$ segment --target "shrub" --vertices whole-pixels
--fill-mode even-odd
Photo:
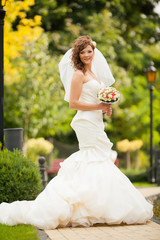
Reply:
[[[120,169],[130,180],[132,182],[148,182],[149,171],[148,170],[144,168],[145,169],[138,170],[132,169],[126,170],[128,169]]]
[[[35,162],[37,164],[38,164],[38,160],[39,156],[45,156],[45,157],[51,153],[54,147],[53,144],[43,138],[36,138],[38,139],[31,138],[33,139],[29,139],[25,145],[27,156],[32,158]]]
[[[140,164],[140,168],[149,168],[150,166],[150,164],[148,154],[147,154],[143,151],[139,151],[139,155],[140,161],[139,166]]]
[[[28,159],[24,156],[20,150],[14,150],[14,152],[9,151],[6,149],[2,150],[4,151],[0,151],[0,202],[10,202],[18,200],[31,200],[35,199],[42,189],[42,184],[41,177],[39,169],[34,163],[33,161]]]

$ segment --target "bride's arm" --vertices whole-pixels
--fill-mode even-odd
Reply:
[[[83,111],[98,110],[102,110],[103,112],[107,112],[107,115],[111,115],[111,109],[110,105],[102,103],[96,104],[91,104],[79,101],[79,97],[80,97],[84,80],[84,76],[82,72],[78,71],[77,70],[74,74],[71,84],[70,97],[69,105],[71,109],[81,110]]]

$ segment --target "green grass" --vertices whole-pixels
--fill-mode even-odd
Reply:
[[[36,229],[33,226],[29,225],[22,225],[12,226],[8,226],[1,224],[0,225],[0,240],[39,240]]]
[[[136,187],[156,187],[157,185],[158,184],[154,184],[146,182],[132,182],[132,184]]]
[[[126,175],[135,175],[143,173],[147,170],[145,169],[136,169],[138,170],[134,169],[128,169],[120,168],[121,171]]]

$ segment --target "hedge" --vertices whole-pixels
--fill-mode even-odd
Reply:
[[[42,189],[42,184],[41,177],[39,169],[32,160],[27,159],[20,150],[17,150],[17,149],[12,152],[7,150],[7,149],[2,150],[4,151],[0,151],[0,203],[5,201],[6,202],[12,202],[18,200],[31,200],[35,199]]]

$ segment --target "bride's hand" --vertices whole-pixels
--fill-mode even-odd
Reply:
[[[111,116],[112,115],[112,111],[111,104],[109,104],[109,107],[107,111],[106,112],[106,116]],[[107,105],[108,105],[108,104],[107,103]]]
[[[102,110],[102,112],[106,113],[107,116],[111,116],[112,113],[111,104],[100,103],[99,105],[101,110]]]

